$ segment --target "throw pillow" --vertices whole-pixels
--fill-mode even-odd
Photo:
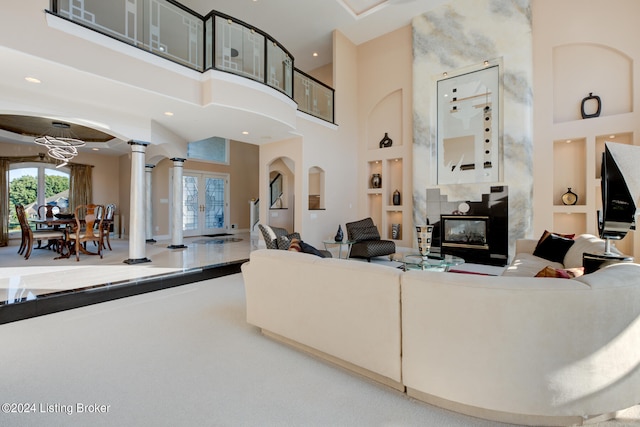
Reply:
[[[279,236],[277,240],[277,248],[281,250],[287,250],[289,249],[292,242],[292,238],[291,240],[288,236]]]
[[[293,238],[289,243],[289,245],[288,250],[291,251],[301,252],[301,243],[299,239],[295,238]]]
[[[580,267],[581,268],[557,269],[551,266],[547,266],[535,275],[535,277],[543,277],[564,278],[569,279],[579,277],[584,274],[584,268]]]
[[[302,252],[315,255],[323,258],[325,257],[321,252],[311,245],[308,244],[302,241],[300,241],[300,245]]]
[[[551,233],[540,242],[539,242],[534,251],[533,255],[552,261],[562,263],[567,252],[575,242],[573,239],[566,238],[556,234]]]
[[[539,244],[538,245],[552,234],[563,237],[564,238],[570,239],[574,239],[575,235],[576,234],[566,234],[560,233],[550,232],[547,230],[545,230],[542,235],[537,244]]]

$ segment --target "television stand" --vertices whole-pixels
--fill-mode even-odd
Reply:
[[[595,271],[608,265],[613,264],[625,262],[633,262],[634,258],[626,255],[609,253],[609,255],[605,249],[605,253],[601,254],[583,253],[583,265],[585,274],[591,273]]]

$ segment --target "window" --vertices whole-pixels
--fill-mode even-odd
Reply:
[[[12,165],[9,174],[9,196],[10,232],[19,230],[15,209],[16,204],[24,204],[27,215],[34,218],[38,216],[37,207],[46,204],[57,206],[61,212],[68,209],[69,186],[70,176],[66,168],[56,169],[54,164],[50,165],[37,163],[22,163]]]
[[[189,143],[187,151],[187,157],[190,159],[195,159],[207,161],[224,164],[229,164],[229,140],[224,138],[216,137],[209,138]]]

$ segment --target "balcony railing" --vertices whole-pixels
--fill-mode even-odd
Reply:
[[[297,103],[299,110],[332,123],[334,122],[333,89],[301,71],[294,68],[294,59],[284,47],[266,33],[232,17],[213,11],[205,17],[172,0],[56,0],[51,0],[52,13],[60,17],[200,72],[215,69],[231,73],[263,83],[287,95]]]

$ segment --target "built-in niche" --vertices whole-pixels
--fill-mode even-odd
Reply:
[[[323,169],[316,166],[314,166],[309,169],[308,178],[308,210],[320,210],[325,209],[324,201],[325,201],[324,193],[325,173]]]
[[[437,83],[437,181],[439,185],[470,183],[488,183],[501,181],[502,153],[500,131],[501,104],[500,85],[500,69],[498,64],[491,64],[487,61],[480,69],[467,69],[454,72],[447,72]]]
[[[268,190],[269,204],[268,224],[272,226],[284,228],[290,230],[294,230],[294,213],[295,175],[295,162],[291,159],[287,157],[280,157],[269,163]]]

